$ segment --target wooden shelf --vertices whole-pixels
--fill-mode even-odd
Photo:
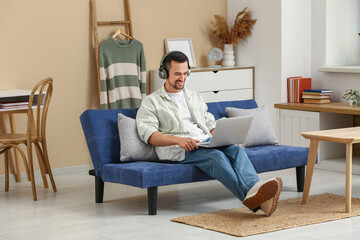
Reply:
[[[330,72],[347,73],[360,73],[360,65],[353,65],[351,66],[322,66],[318,67],[318,71],[321,72]]]
[[[349,103],[341,102],[330,102],[332,103],[324,104],[316,104],[294,103],[285,103],[275,104],[274,106],[275,108],[293,110],[308,111],[319,112],[323,112],[336,113],[345,114],[360,115],[360,107],[352,106],[349,105]]]

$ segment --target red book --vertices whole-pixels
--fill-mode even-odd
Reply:
[[[297,102],[302,102],[302,95],[304,90],[307,89],[311,89],[311,78],[299,78],[298,91],[298,97]]]

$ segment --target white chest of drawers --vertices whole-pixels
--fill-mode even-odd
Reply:
[[[220,69],[208,68],[198,68],[192,69],[190,75],[186,81],[186,88],[187,88],[200,93],[206,102],[226,101],[252,99],[254,98],[254,66],[247,66],[245,67],[219,68]],[[165,80],[159,78],[157,69],[150,71],[151,91],[152,92],[158,89],[163,85]]]

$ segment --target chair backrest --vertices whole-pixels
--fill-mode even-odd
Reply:
[[[46,78],[36,84],[31,93],[29,100],[28,117],[27,128],[27,132],[28,138],[32,139],[36,138],[39,141],[43,140],[45,137],[47,115],[52,94],[53,90],[53,80],[50,78]],[[36,109],[36,114],[34,114],[34,109]]]

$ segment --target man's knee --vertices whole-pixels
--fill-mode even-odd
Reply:
[[[213,161],[211,161],[215,166],[215,164],[219,164],[221,165],[227,162],[228,162],[228,160],[225,154],[222,152],[218,150],[216,151],[215,151],[208,155],[211,160]]]
[[[228,147],[229,150],[235,153],[237,153],[246,154],[245,150],[242,146],[238,145],[232,145]]]

